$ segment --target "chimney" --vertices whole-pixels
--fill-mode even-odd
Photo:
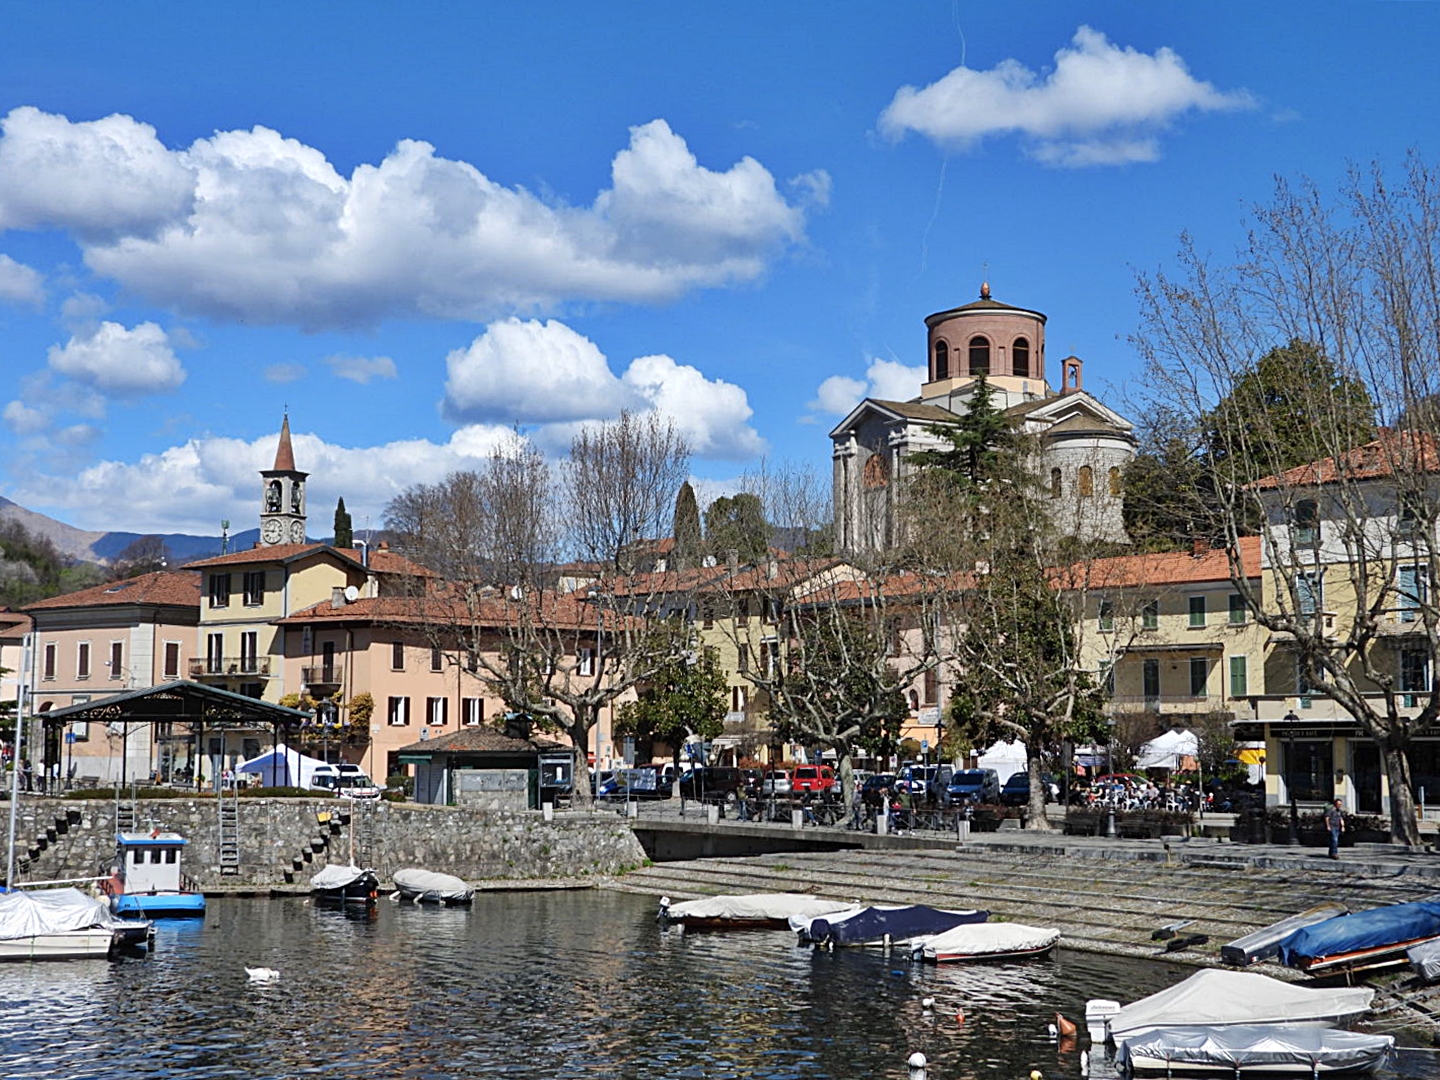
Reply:
[[[1202,558],[1210,552],[1211,548],[1208,538],[1198,537],[1192,540],[1192,557],[1197,558]]]
[[[734,548],[730,548],[726,550],[726,560],[728,569],[733,573],[738,570],[738,549]]]
[[[347,603],[343,587],[337,586],[332,587],[331,606],[336,609],[344,607]]]

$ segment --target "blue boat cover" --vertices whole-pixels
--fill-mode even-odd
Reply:
[[[834,917],[813,919],[801,940],[820,945],[847,946],[881,942],[887,936],[897,943],[923,936],[937,935],[964,923],[984,923],[988,918],[988,910],[951,911],[936,909],[922,905],[899,907],[867,907],[845,918]]]
[[[1440,903],[1427,901],[1391,905],[1337,917],[1300,929],[1279,943],[1279,955],[1282,963],[1297,967],[1300,962],[1386,946],[1440,935]]]

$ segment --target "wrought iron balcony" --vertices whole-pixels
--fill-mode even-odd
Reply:
[[[270,677],[272,670],[272,658],[266,654],[257,656],[196,658],[189,661],[188,669],[190,678],[195,679],[251,676]]]
[[[302,667],[302,682],[308,687],[318,687],[322,686],[337,687],[344,682],[344,665],[339,663],[326,664]]]

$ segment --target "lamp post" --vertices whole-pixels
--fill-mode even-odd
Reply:
[[[1291,710],[1283,717],[1286,724],[1286,747],[1284,777],[1289,805],[1289,814],[1287,846],[1298,846],[1300,842],[1298,832],[1298,814],[1292,778],[1295,770],[1294,759],[1294,725],[1298,724],[1300,718]]]

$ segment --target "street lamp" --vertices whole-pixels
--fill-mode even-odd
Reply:
[[[1298,846],[1300,842],[1298,832],[1298,814],[1292,777],[1295,771],[1294,752],[1294,725],[1299,724],[1299,717],[1290,709],[1283,719],[1286,724],[1286,748],[1284,777],[1289,804],[1289,816],[1287,846]]]
[[[338,709],[335,703],[329,699],[320,701],[316,708],[316,717],[322,732],[322,752],[323,758],[328,764],[328,743],[332,729],[338,726]]]

